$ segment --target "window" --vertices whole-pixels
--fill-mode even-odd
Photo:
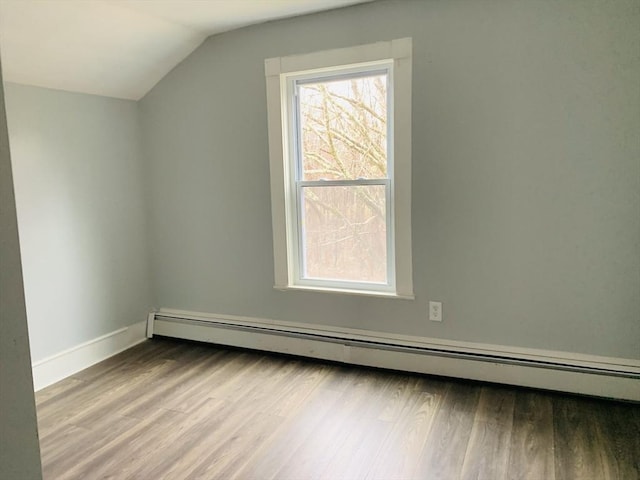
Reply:
[[[281,289],[303,289],[412,298],[410,207],[411,168],[411,38],[296,56],[267,59],[265,65],[267,86],[275,274],[275,287]]]

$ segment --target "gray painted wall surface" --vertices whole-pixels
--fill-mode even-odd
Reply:
[[[32,359],[36,361],[133,323],[144,321],[152,306],[149,277],[146,220],[142,182],[140,133],[137,103],[133,102],[18,85],[8,83],[6,87],[8,119],[23,262],[26,301],[31,340]]]
[[[158,305],[171,308],[262,317],[450,339],[633,358],[640,358],[640,126],[639,7],[638,1],[495,1],[399,1],[381,2],[260,25],[212,37],[164,79],[140,103],[150,201],[153,277]],[[263,59],[405,37],[413,36],[413,264],[416,301],[405,301],[273,290],[272,242],[265,87]],[[427,322],[427,300],[444,301],[444,323]]]
[[[0,479],[38,480],[42,477],[34,396],[29,347],[29,343],[18,233],[5,109],[4,92],[0,67]]]

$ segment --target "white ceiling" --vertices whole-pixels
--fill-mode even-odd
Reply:
[[[136,100],[142,97],[166,74],[193,51],[210,35],[252,24],[364,2],[372,0],[0,0],[0,48],[4,81],[98,95]]]

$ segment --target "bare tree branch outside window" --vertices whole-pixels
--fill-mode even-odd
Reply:
[[[302,84],[299,88],[300,136],[302,181],[328,180],[387,179],[387,76],[382,74],[355,78],[323,81]],[[382,185],[316,185],[303,187],[302,195],[305,277],[353,281],[386,283],[387,279],[386,187]]]

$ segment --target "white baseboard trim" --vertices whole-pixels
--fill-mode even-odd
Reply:
[[[228,315],[219,315],[168,309],[162,309],[149,316],[147,331],[152,334],[266,351],[290,354],[360,365],[499,383],[640,402],[640,360],[606,357],[574,353],[453,341],[422,337],[416,337],[377,332]]]
[[[34,387],[35,391],[40,390],[69,376],[125,350],[145,340],[147,323],[143,321],[120,329],[83,343],[36,362],[32,364]]]

